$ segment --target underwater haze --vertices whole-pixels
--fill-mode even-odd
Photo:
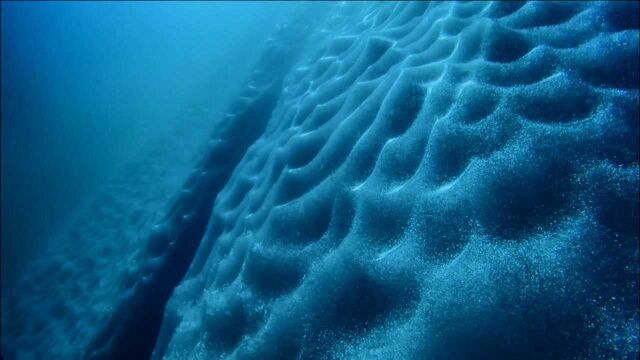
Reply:
[[[406,1],[398,2],[192,3],[2,3],[2,248],[3,274],[1,351],[4,359],[634,359],[639,357],[639,155],[640,9],[637,1]]]
[[[258,55],[260,46],[280,17],[286,15],[288,4],[251,3],[91,2],[8,2],[2,1],[2,283],[4,288],[14,282],[31,257],[65,225],[94,192],[103,187],[127,159],[135,156],[146,141],[174,130],[175,123],[185,121],[178,114],[204,100],[221,107],[246,74],[253,58]]]

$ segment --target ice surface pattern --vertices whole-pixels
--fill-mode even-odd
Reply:
[[[248,86],[213,135],[205,156],[140,253],[147,263],[129,282],[130,294],[117,304],[109,323],[94,337],[83,356],[95,358],[147,354],[155,340],[154,358],[181,359],[231,358],[248,359],[379,358],[635,358],[638,353],[638,86],[638,2],[475,2],[339,3],[307,29],[295,20],[274,37]],[[164,319],[156,342],[157,328],[145,326],[164,310]],[[148,338],[141,348],[136,337]]]
[[[323,29],[324,41],[285,79],[281,97],[266,130],[249,149],[216,200],[208,229],[191,270],[172,296],[155,356],[169,358],[512,358],[635,357],[637,338],[638,188],[638,32],[637,3],[471,3],[342,4]]]

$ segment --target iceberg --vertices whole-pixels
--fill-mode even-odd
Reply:
[[[144,160],[124,175],[72,226],[55,249],[33,262],[16,291],[2,300],[2,349],[4,358],[171,359],[507,359],[637,358],[639,351],[639,162],[639,2],[506,2],[462,1],[458,2],[353,2],[303,4],[269,39],[247,82],[195,156],[179,158],[185,168],[179,177],[157,181],[161,174]],[[140,213],[137,202],[152,202],[154,213]]]

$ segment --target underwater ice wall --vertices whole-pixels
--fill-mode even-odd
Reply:
[[[541,358],[636,358],[638,354],[638,199],[639,35],[638,2],[470,2],[341,3],[309,5],[273,36],[243,92],[217,126],[181,190],[166,207],[153,192],[161,213],[133,231],[138,242],[125,244],[117,235],[100,250],[61,249],[57,259],[46,259],[25,278],[23,296],[3,303],[2,347],[5,357],[207,359],[211,358],[264,359],[371,358],[392,359]],[[87,231],[102,232],[99,217],[90,219]]]

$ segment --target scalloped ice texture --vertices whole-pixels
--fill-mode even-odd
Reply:
[[[638,354],[638,215],[639,37],[638,2],[469,2],[338,3],[317,5],[330,13],[294,20],[275,35],[245,91],[226,116],[227,126],[216,130],[206,154],[139,254],[147,264],[126,281],[127,297],[108,312],[110,320],[83,350],[87,358],[121,358],[150,355],[157,359],[305,359],[328,358],[434,359],[559,358],[636,358]]]
[[[638,3],[540,2],[471,2],[340,4],[319,33],[324,36],[284,81],[281,96],[263,135],[249,149],[216,199],[204,238],[189,271],[171,298],[153,357],[172,359],[235,358],[239,359],[362,358],[634,358],[638,352]]]

